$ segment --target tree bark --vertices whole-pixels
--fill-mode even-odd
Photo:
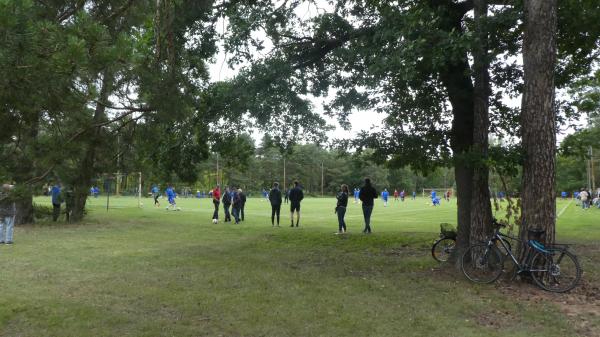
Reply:
[[[78,176],[75,179],[73,190],[74,198],[70,221],[74,222],[78,222],[83,219],[85,207],[93,177],[96,173],[94,166],[96,159],[96,151],[101,142],[103,126],[94,127],[90,134],[86,139],[87,141],[86,152],[81,164]],[[112,89],[112,75],[108,69],[103,72],[102,84],[98,101],[101,102],[107,102]],[[96,104],[92,124],[99,125],[106,119],[106,104]]]
[[[487,0],[474,0],[475,31],[476,41],[473,48],[474,92],[474,116],[473,145],[471,153],[474,165],[473,170],[473,186],[470,215],[471,220],[470,237],[470,243],[483,241],[491,232],[491,224],[492,216],[489,187],[489,170],[487,162],[488,156],[489,108],[489,63],[487,49],[487,30],[485,23],[488,8]]]
[[[474,91],[472,80],[469,75],[470,71],[467,53],[460,59],[449,59],[448,63],[440,73],[440,78],[447,91],[449,100],[452,106],[453,120],[451,130],[451,145],[454,160],[457,204],[457,241],[456,248],[450,257],[450,261],[458,262],[460,256],[468,246],[471,228],[471,205],[473,182],[473,169],[467,158],[473,143],[474,111],[473,95]],[[462,19],[464,12],[452,12],[449,7],[450,12],[443,28],[448,31],[463,32]]]
[[[545,230],[545,234],[540,239],[547,244],[554,243],[555,233],[556,206],[555,201],[555,170],[556,136],[554,97],[554,75],[557,49],[556,44],[557,6],[556,0],[524,0],[524,29],[523,52],[524,74],[524,91],[522,99],[521,121],[522,133],[522,144],[524,152],[524,160],[522,182],[522,223],[520,229],[520,237],[525,240],[529,229]]]

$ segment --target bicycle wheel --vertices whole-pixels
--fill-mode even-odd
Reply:
[[[533,279],[539,287],[545,290],[553,292],[565,292],[571,290],[577,285],[581,278],[582,270],[575,255],[563,248],[548,248],[549,253],[537,252],[533,258],[530,271]]]
[[[503,265],[504,259],[498,249],[494,246],[488,246],[484,244],[480,244],[470,246],[463,255],[461,261],[461,268],[465,276],[470,280],[477,283],[492,283],[500,277],[503,271]]]
[[[436,241],[433,245],[431,250],[432,256],[436,261],[440,262],[444,262],[448,260],[448,258],[453,251],[456,243],[455,239],[445,237]]]

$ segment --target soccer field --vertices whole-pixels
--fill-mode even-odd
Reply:
[[[559,302],[570,300],[570,295],[549,296],[531,285],[520,286],[520,292],[531,293],[536,300],[511,296],[510,289],[496,285],[479,286],[440,270],[428,251],[437,234],[440,222],[456,223],[456,206],[453,201],[434,208],[424,199],[391,202],[385,208],[379,199],[372,219],[373,235],[363,235],[361,206],[350,203],[346,217],[349,233],[345,235],[332,235],[337,229],[334,198],[308,198],[302,202],[301,228],[289,228],[289,208],[282,206],[282,228],[271,228],[269,203],[261,199],[249,199],[246,208],[246,221],[239,225],[211,222],[212,204],[209,199],[178,199],[182,211],[166,211],[164,198],[160,208],[153,208],[151,198],[143,199],[144,207],[139,209],[135,198],[111,198],[108,213],[105,198],[89,199],[89,213],[83,225],[43,224],[16,228],[14,246],[0,246],[0,287],[0,336],[433,336],[593,336],[600,328],[599,318],[588,310],[569,317]],[[588,254],[582,258],[585,283],[598,286],[600,228],[597,224],[600,209],[581,210],[569,201],[558,201],[557,211],[564,209],[557,224],[559,240],[577,243]],[[48,204],[48,198],[38,198],[36,202]]]

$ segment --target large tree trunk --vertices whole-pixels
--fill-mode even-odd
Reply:
[[[87,142],[85,156],[82,161],[78,176],[76,177],[73,189],[74,198],[70,221],[77,222],[83,219],[86,202],[90,187],[96,171],[94,166],[96,159],[96,151],[101,143],[102,132],[103,126],[99,126],[106,118],[106,105],[97,103],[94,113],[92,124],[98,126],[93,126],[89,134],[86,138]],[[106,103],[110,94],[112,86],[112,74],[107,70],[103,72],[102,85],[98,101],[102,103]]]
[[[41,113],[37,112],[26,113],[24,129],[20,134],[19,142],[20,146],[24,151],[17,159],[18,168],[14,173],[13,177],[18,187],[21,191],[19,199],[16,200],[17,214],[15,218],[15,225],[25,224],[34,222],[34,215],[32,186],[28,186],[28,182],[35,176],[36,170],[36,154],[40,151],[38,142],[39,126]]]
[[[545,230],[542,240],[549,244],[554,242],[555,234],[555,217],[556,213],[555,196],[555,168],[556,134],[554,100],[554,74],[556,59],[556,46],[557,4],[556,0],[524,0],[524,21],[525,25],[523,47],[524,75],[524,91],[522,101],[521,121],[524,158],[522,181],[522,224],[520,228],[520,236],[525,240],[529,229]]]
[[[444,70],[440,72],[440,78],[448,93],[449,100],[452,106],[453,119],[451,133],[451,143],[454,159],[457,205],[457,228],[458,232],[456,249],[450,257],[450,261],[457,261],[469,244],[471,225],[471,205],[473,177],[473,170],[467,158],[473,143],[473,117],[474,113],[473,94],[473,84],[469,75],[470,69],[466,53],[463,58],[458,60],[449,60]],[[446,18],[444,28],[448,31],[462,32],[462,13],[449,12],[448,18]]]
[[[492,215],[488,180],[489,176],[489,170],[487,165],[488,151],[489,109],[488,100],[489,90],[489,63],[487,49],[487,29],[484,24],[487,16],[487,0],[474,0],[475,33],[477,40],[473,49],[473,64],[475,84],[474,89],[474,117],[473,146],[472,150],[473,158],[478,158],[474,161],[473,174],[473,187],[471,203],[471,223],[470,238],[471,242],[483,241],[491,232],[491,223]]]

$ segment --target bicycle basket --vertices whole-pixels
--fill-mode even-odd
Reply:
[[[441,223],[440,226],[440,231],[443,236],[450,238],[456,238],[457,234],[457,232],[456,228],[452,225],[448,223]]]

